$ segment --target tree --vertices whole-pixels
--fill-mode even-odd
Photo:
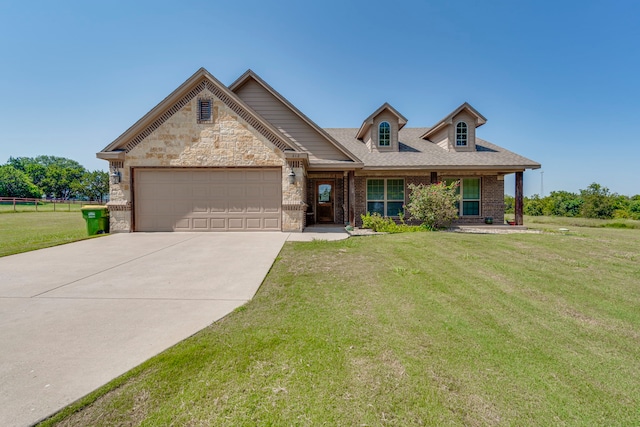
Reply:
[[[634,219],[640,220],[640,195],[636,195],[631,198],[628,209],[630,213],[630,216]]]
[[[64,199],[68,199],[74,195],[74,188],[77,188],[80,180],[86,171],[84,167],[74,160],[62,157],[42,155],[34,158],[24,157],[10,157],[8,163],[17,169],[22,171],[29,176],[33,183],[39,187],[46,195]]]
[[[515,209],[515,196],[505,195],[504,196],[505,213],[509,213],[513,214]]]
[[[525,197],[524,200],[524,206],[523,210],[525,215],[535,216],[539,216],[543,215],[544,208],[544,204],[543,199],[540,199],[539,195],[535,194],[531,198]]]
[[[578,194],[565,191],[552,191],[549,196],[542,199],[543,211],[544,215],[556,216],[573,217],[580,215],[580,209],[583,203],[582,199]]]
[[[42,194],[41,190],[36,186],[24,172],[10,165],[0,166],[0,197],[38,198],[40,198]]]
[[[444,182],[428,185],[421,184],[419,185],[409,184],[409,203],[405,206],[412,218],[418,220],[431,229],[435,229],[448,227],[454,219],[458,218],[458,209],[457,204],[460,200],[460,196],[458,192],[459,180],[448,185]]]
[[[45,177],[41,183],[41,187],[45,192],[47,194],[59,199],[68,199],[75,195],[75,189],[77,189],[80,181],[84,173],[84,169],[79,169],[64,167],[57,165],[52,165],[47,168]]]
[[[580,190],[580,194],[583,200],[583,203],[580,211],[582,217],[608,219],[612,218],[616,207],[615,202],[615,198],[617,195],[610,193],[608,188],[602,186],[596,183],[593,183],[584,190]]]
[[[84,197],[90,200],[99,200],[101,203],[109,192],[109,176],[107,172],[96,170],[91,172],[85,172],[74,188],[75,192],[81,197]]]

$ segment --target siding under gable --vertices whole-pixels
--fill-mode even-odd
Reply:
[[[446,126],[434,135],[430,137],[431,141],[439,146],[443,149],[450,150],[449,137],[450,126]]]
[[[347,156],[331,144],[326,138],[307,123],[256,81],[250,79],[246,83],[236,90],[235,94],[265,119],[309,153],[310,160],[350,160]]]

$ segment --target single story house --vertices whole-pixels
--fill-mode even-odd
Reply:
[[[155,231],[301,231],[310,223],[360,225],[362,213],[375,212],[394,218],[408,199],[408,185],[454,179],[460,181],[459,223],[479,223],[491,216],[497,224],[504,221],[504,175],[516,173],[516,222],[522,224],[522,183],[524,170],[540,168],[540,164],[477,137],[476,131],[487,119],[466,102],[429,128],[406,128],[408,120],[387,102],[366,118],[358,128],[322,129],[250,69],[227,88],[203,67],[193,75],[96,156],[109,162],[110,176],[110,226],[112,232]]]

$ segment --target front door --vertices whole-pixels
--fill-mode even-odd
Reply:
[[[317,220],[320,223],[334,223],[334,183],[329,181],[325,181],[321,182],[318,182],[316,186],[317,194],[316,206]]]

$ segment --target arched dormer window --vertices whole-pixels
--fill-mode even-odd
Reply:
[[[384,121],[379,124],[379,126],[378,145],[382,147],[386,147],[390,146],[391,133],[390,129],[390,125],[388,122]]]
[[[466,123],[464,122],[459,122],[456,127],[456,146],[467,146],[468,138],[468,128]]]

